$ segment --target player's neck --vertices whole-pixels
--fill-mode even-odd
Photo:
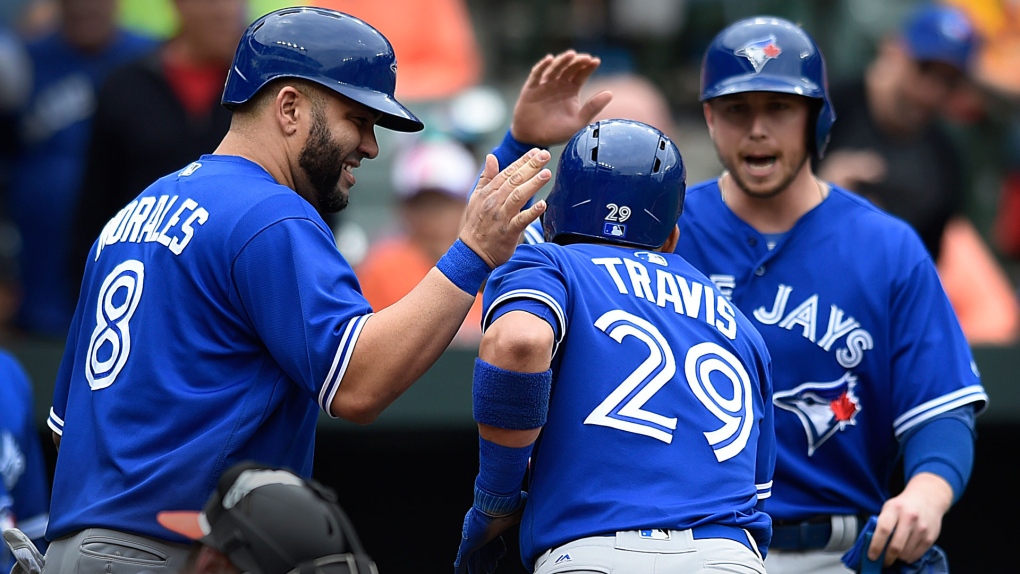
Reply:
[[[816,178],[807,162],[785,188],[772,195],[761,197],[750,194],[740,188],[733,177],[726,171],[719,179],[720,194],[725,204],[741,219],[762,233],[782,233],[790,230],[800,218],[821,203],[829,195],[829,186]]]
[[[230,155],[244,158],[257,164],[267,171],[277,182],[295,190],[295,183],[290,170],[285,168],[268,149],[265,144],[261,145],[243,132],[232,128],[228,132],[213,153],[217,155]]]

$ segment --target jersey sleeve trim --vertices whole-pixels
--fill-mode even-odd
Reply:
[[[331,413],[330,406],[341,383],[349,363],[355,344],[366,321],[373,314],[371,313],[350,320],[342,337],[329,372],[320,390],[319,399],[319,404],[323,411],[332,418],[339,418]]]
[[[525,240],[527,244],[539,244],[544,243],[544,236],[540,227],[530,225],[525,228],[524,234]]]
[[[763,500],[771,497],[771,490],[773,481],[768,481],[767,483],[761,484],[756,484],[757,494],[757,500]]]
[[[565,314],[559,303],[551,296],[544,292],[532,289],[516,289],[503,294],[493,301],[486,311],[482,324],[484,331],[488,326],[494,311],[507,302],[517,299],[529,299],[537,301],[549,307],[553,312],[556,318],[557,322],[559,336],[555,343],[553,351],[554,356],[556,351],[566,332],[567,323],[565,318]]]
[[[929,401],[909,410],[895,420],[893,424],[895,436],[899,439],[906,432],[916,426],[941,414],[968,404],[979,403],[976,407],[977,412],[983,411],[989,398],[981,385],[971,385]]]
[[[52,431],[58,435],[62,435],[64,423],[63,419],[58,416],[55,412],[53,408],[51,407],[47,421],[47,424]]]

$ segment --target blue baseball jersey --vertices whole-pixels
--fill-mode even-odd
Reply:
[[[36,423],[32,385],[24,368],[12,354],[0,350],[0,440],[0,523],[4,521],[3,514],[7,514],[9,520],[35,542],[42,552],[46,549],[45,533],[48,517],[50,490],[50,480],[46,466],[38,427]],[[9,572],[14,560],[5,544],[0,546],[0,572]]]
[[[519,246],[510,261],[493,272],[484,290],[485,326],[506,312],[522,309],[548,320],[557,335],[552,365],[553,379],[548,419],[533,450],[527,502],[520,529],[521,557],[527,565],[545,550],[578,538],[646,528],[685,529],[708,524],[719,524],[747,529],[762,550],[771,537],[771,520],[755,506],[769,496],[775,454],[772,424],[770,360],[764,343],[749,322],[714,289],[710,281],[679,256],[606,245],[577,244],[566,247],[549,243]]]
[[[278,184],[263,168],[238,156],[206,155],[179,172],[159,179],[109,221],[90,252],[80,297],[58,376],[49,424],[62,438],[54,479],[49,539],[93,525],[183,542],[155,522],[158,510],[202,508],[222,471],[237,461],[250,460],[289,468],[306,477],[311,474],[317,406],[328,412],[370,308],[361,293],[354,273],[337,249],[332,231],[311,205],[291,189]]]
[[[676,251],[709,277],[719,291],[747,316],[765,339],[773,360],[774,401],[778,452],[773,491],[768,510],[773,519],[796,520],[819,514],[877,514],[888,497],[888,484],[899,447],[897,440],[917,426],[950,410],[971,405],[980,413],[987,400],[972,354],[941,284],[933,263],[913,229],[853,193],[833,186],[827,199],[805,215],[769,249],[765,237],[735,215],[722,201],[717,180],[689,187],[680,226],[682,235]]]

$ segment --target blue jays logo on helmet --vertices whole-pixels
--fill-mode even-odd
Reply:
[[[817,116],[812,118],[814,129],[809,138],[809,148],[821,158],[836,116],[828,94],[828,83],[824,59],[816,43],[803,29],[784,19],[773,17],[755,17],[739,21],[722,30],[712,41],[705,53],[701,73],[701,87],[700,100],[704,102],[722,96],[747,92],[777,92],[797,95],[820,101]]]
[[[397,131],[413,132],[423,129],[423,123],[394,98],[396,79],[396,58],[390,42],[377,30],[362,20],[334,10],[309,7],[288,7],[269,13],[252,23],[242,36],[226,80],[221,103],[230,110],[250,99],[269,82],[278,78],[299,78],[316,83],[380,113],[379,126]]]
[[[858,398],[854,392],[858,378],[847,371],[840,379],[830,382],[807,382],[789,391],[775,392],[773,399],[774,405],[797,415],[807,436],[809,457],[829,438],[850,425],[856,425],[856,416],[861,410]]]
[[[554,187],[546,199],[547,209],[542,218],[545,240],[563,243],[568,237],[595,239],[609,243],[638,247],[657,248],[664,244],[675,226],[682,209],[686,188],[686,170],[679,151],[673,142],[656,128],[633,120],[611,119],[594,123],[580,130],[566,145],[559,160]]]
[[[751,63],[756,73],[760,73],[765,64],[769,61],[779,56],[783,51],[777,43],[774,35],[771,35],[767,38],[751,42],[745,46],[736,50],[734,54],[747,58]]]

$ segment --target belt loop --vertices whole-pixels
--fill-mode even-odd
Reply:
[[[825,551],[832,552],[844,552],[853,546],[861,526],[856,515],[833,515],[830,517],[831,529],[830,537],[824,548]]]

